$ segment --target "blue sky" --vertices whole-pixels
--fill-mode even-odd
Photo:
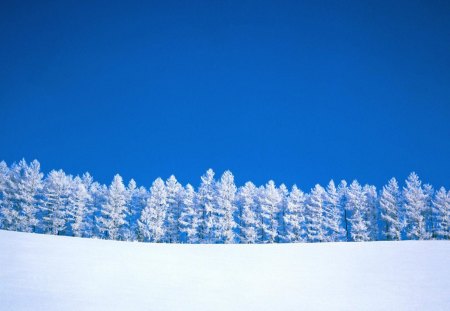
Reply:
[[[210,166],[219,174],[226,169],[232,170],[239,185],[250,179],[259,185],[270,179],[290,185],[294,183],[307,190],[318,182],[324,184],[330,179],[355,179],[380,186],[393,176],[404,179],[410,171],[416,171],[424,181],[449,187],[450,158],[450,5],[448,1],[248,1],[149,1],[145,2],[77,1],[13,1],[2,5],[0,12],[0,135],[1,139],[0,158],[10,163],[23,158],[40,160],[44,171],[60,168],[74,175],[89,170],[97,180],[108,183],[116,172],[147,186],[158,176],[165,177],[175,174],[181,182],[197,185],[201,174]]]

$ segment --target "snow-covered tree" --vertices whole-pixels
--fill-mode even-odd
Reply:
[[[304,238],[305,206],[305,195],[295,184],[291,190],[287,198],[285,207],[286,206],[283,217],[284,227],[284,231],[283,242],[290,243],[303,242]]]
[[[2,228],[9,230],[30,232],[35,231],[38,221],[36,215],[40,207],[40,193],[42,189],[42,179],[43,175],[40,171],[40,165],[38,161],[34,160],[28,165],[25,160],[21,160],[18,164],[14,163],[9,170],[2,169],[4,174],[2,184],[2,203],[0,212],[2,221]]]
[[[68,197],[68,214],[71,220],[70,222],[72,234],[77,237],[86,237],[90,235],[91,228],[90,227],[91,224],[89,214],[89,204],[91,197],[86,187],[81,178],[77,176],[74,179],[71,185],[70,193]]]
[[[182,194],[181,215],[180,213],[179,224],[180,232],[182,237],[181,240],[187,243],[200,243],[198,228],[200,219],[199,211],[196,205],[196,194],[194,188],[189,184],[188,184]]]
[[[126,219],[128,223],[128,240],[136,240],[138,235],[138,224],[137,222],[140,216],[141,212],[145,207],[147,203],[148,195],[147,190],[143,187],[137,187],[135,180],[131,179],[127,187],[128,204],[127,205],[128,210]]]
[[[141,214],[138,224],[140,235],[145,241],[156,242],[164,242],[165,228],[164,226],[168,204],[167,201],[167,191],[164,182],[161,178],[157,178],[150,189],[150,195],[147,201],[147,204]]]
[[[41,227],[44,232],[47,233],[56,235],[67,234],[67,224],[69,217],[69,196],[71,195],[72,177],[67,175],[61,170],[56,171],[54,170],[50,172],[45,180],[44,192],[45,203],[43,207],[43,214]]]
[[[413,172],[408,177],[406,181],[406,186],[403,190],[404,206],[406,221],[406,236],[411,239],[417,239],[421,240],[426,239],[429,237],[428,233],[426,231],[426,227],[424,214],[426,213],[427,199],[426,194],[421,185],[421,182],[417,174]]]
[[[425,224],[425,229],[427,233],[427,238],[433,237],[432,236],[436,225],[435,221],[436,221],[435,216],[433,212],[433,203],[432,203],[435,191],[434,190],[433,186],[429,184],[424,184],[423,187],[424,193],[426,197],[425,200],[424,216]]]
[[[214,178],[214,171],[210,168],[201,178],[201,183],[197,195],[197,202],[201,215],[198,229],[201,242],[206,243],[214,243],[215,239],[213,229],[216,227],[214,214],[216,209],[216,182]]]
[[[284,218],[286,213],[288,196],[289,196],[289,191],[285,184],[281,184],[278,189],[279,192],[281,197],[281,201],[278,208],[277,217],[277,233],[276,242],[279,243],[286,242],[287,230]]]
[[[321,185],[317,184],[312,190],[306,201],[305,208],[305,228],[306,238],[307,242],[321,242],[326,241],[326,234],[325,230],[323,213],[324,201],[326,194],[325,189]]]
[[[166,182],[167,200],[167,210],[165,224],[165,230],[166,228],[165,237],[165,241],[169,243],[175,243],[179,241],[179,235],[180,231],[179,224],[179,218],[180,216],[183,191],[183,187],[176,179],[173,174]]]
[[[127,209],[127,196],[126,189],[121,176],[117,174],[114,176],[113,180],[108,189],[106,201],[101,208],[101,215],[97,220],[97,221],[101,235],[109,239],[118,240],[122,240],[126,239],[126,227],[127,223],[126,218],[128,212]]]
[[[450,240],[450,190],[448,193],[443,186],[436,193],[433,201],[433,205],[434,213],[436,218],[435,233],[436,238]]]
[[[99,221],[102,216],[101,212],[102,206],[106,204],[108,195],[108,187],[95,181],[89,187],[89,192],[92,199],[90,208],[90,212],[92,232],[92,236],[98,238],[102,238],[104,234],[102,231],[103,230],[102,225]]]
[[[331,242],[344,241],[345,231],[342,226],[343,220],[343,212],[344,208],[341,204],[341,195],[335,185],[334,181],[331,180],[328,185],[326,190],[323,210],[325,231],[326,233],[326,241]]]
[[[364,185],[363,190],[365,201],[366,220],[368,225],[369,231],[369,235],[371,240],[377,240],[379,235],[378,222],[379,218],[378,197],[376,187],[372,185]]]
[[[401,240],[401,231],[402,227],[400,217],[400,194],[398,184],[396,179],[392,177],[389,181],[387,185],[383,187],[380,197],[379,202],[381,214],[381,218],[383,222],[384,229],[383,234],[387,240]]]
[[[225,171],[221,177],[220,181],[217,183],[216,190],[217,193],[216,198],[215,223],[216,224],[215,229],[216,236],[215,241],[218,243],[233,243],[235,240],[235,234],[234,229],[237,227],[234,219],[234,214],[237,208],[236,207],[235,197],[237,189],[234,182],[234,175],[229,171]]]
[[[278,214],[280,206],[282,202],[282,198],[280,192],[276,187],[274,181],[270,180],[266,185],[266,186],[259,191],[259,197],[258,199],[260,207],[261,226],[260,241],[262,243],[274,243],[277,237],[278,221]]]
[[[352,240],[357,242],[362,241],[370,241],[370,230],[369,226],[370,224],[367,218],[367,207],[365,194],[360,184],[355,180],[354,180],[348,188],[346,194],[347,199],[346,202],[346,210],[351,211],[352,214],[349,220],[351,226],[350,233]]]
[[[257,243],[259,226],[258,227],[259,222],[257,217],[258,205],[256,201],[257,199],[257,189],[254,184],[250,182],[246,182],[245,185],[238,190],[237,199],[238,210],[237,214],[238,224],[238,239],[240,243],[246,244],[250,244]]]
[[[346,180],[341,180],[337,188],[337,192],[338,192],[340,198],[339,203],[343,210],[343,221],[344,237],[344,241],[349,241],[351,240],[350,229],[350,222],[351,210],[349,210],[350,206],[347,203],[347,193],[348,189]]]

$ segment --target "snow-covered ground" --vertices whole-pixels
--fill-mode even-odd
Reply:
[[[119,242],[0,231],[0,310],[7,310],[363,310],[450,310],[450,243],[443,241],[426,241],[271,245],[169,245]]]

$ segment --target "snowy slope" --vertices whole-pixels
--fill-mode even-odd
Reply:
[[[0,310],[7,310],[450,310],[450,243],[443,241],[422,241],[322,244],[260,245],[170,245],[118,242],[0,231]]]

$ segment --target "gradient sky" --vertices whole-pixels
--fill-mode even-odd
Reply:
[[[182,183],[198,184],[200,175],[211,166],[219,175],[226,169],[232,170],[239,185],[249,179],[260,185],[273,178],[276,183],[297,184],[306,191],[315,184],[343,178],[382,186],[392,175],[402,180],[413,170],[424,180],[438,186],[450,187],[450,1],[166,1],[133,1],[15,1],[3,2],[0,7],[0,158],[9,164],[22,158],[39,160],[44,171],[62,168],[68,173],[79,174],[87,170],[99,181],[109,183],[115,173],[119,173],[127,180],[132,177],[139,183],[149,187],[157,176],[165,178],[174,173]]]

